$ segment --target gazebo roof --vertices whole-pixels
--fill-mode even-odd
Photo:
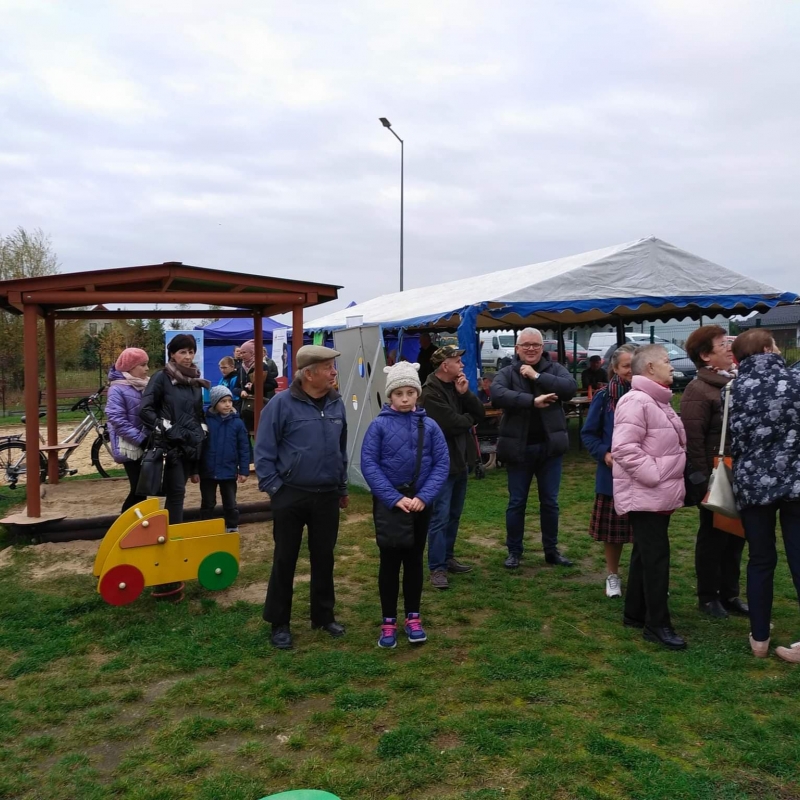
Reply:
[[[311,306],[337,298],[339,286],[197,267],[177,262],[166,262],[161,264],[75,272],[0,282],[0,309],[19,314],[27,304],[36,304],[45,312],[111,303],[144,304],[186,303],[216,305],[245,310],[258,310],[267,315],[285,313],[297,305]]]

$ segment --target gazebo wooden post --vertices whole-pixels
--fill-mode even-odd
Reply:
[[[263,310],[258,309],[253,312],[254,328],[254,349],[255,353],[254,390],[254,434],[257,433],[261,414],[264,404],[264,370],[263,347]]]
[[[23,315],[24,344],[23,349],[24,373],[24,390],[26,421],[25,429],[26,443],[26,486],[27,516],[37,518],[41,516],[40,484],[38,447],[39,443],[39,404],[37,327],[38,307],[32,304],[25,304]]]
[[[292,355],[291,359],[292,367],[292,376],[295,375],[297,368],[297,362],[296,360],[297,352],[303,345],[303,304],[297,304],[292,307]]]
[[[55,319],[53,313],[49,312],[45,316],[44,322],[45,328],[45,387],[47,422],[47,446],[54,446],[58,444],[58,434],[57,427],[58,421],[55,342]],[[48,480],[51,485],[57,484],[59,475],[58,450],[49,450],[47,457],[47,468]]]

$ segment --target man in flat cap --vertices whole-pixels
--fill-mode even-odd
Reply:
[[[478,456],[475,440],[470,429],[484,418],[484,408],[477,396],[470,391],[461,358],[464,352],[452,344],[438,348],[430,359],[435,371],[428,377],[423,388],[420,404],[443,431],[449,449],[450,467],[448,479],[433,505],[428,537],[428,560],[431,584],[438,589],[449,589],[447,573],[468,573],[473,567],[460,563],[453,554],[461,515],[466,495],[469,466],[475,464]]]
[[[337,373],[333,360],[341,354],[329,347],[302,346],[297,353],[297,372],[288,390],[277,394],[264,409],[260,420],[255,448],[255,466],[260,489],[270,494],[273,517],[274,557],[262,619],[272,624],[271,644],[280,649],[292,649],[290,626],[294,575],[304,527],[308,528],[308,544],[311,568],[310,611],[312,629],[323,629],[335,638],[344,635],[345,629],[334,617],[333,551],[338,536],[339,510],[348,506],[346,458],[347,430],[345,408],[340,396],[334,389]]]

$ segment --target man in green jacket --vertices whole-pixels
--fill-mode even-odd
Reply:
[[[469,467],[476,462],[478,454],[471,428],[484,418],[484,406],[470,390],[461,359],[464,352],[451,344],[436,350],[430,360],[435,370],[426,380],[420,402],[429,417],[440,426],[447,442],[450,459],[450,467],[448,479],[433,504],[428,536],[428,559],[432,585],[438,589],[449,589],[447,572],[462,573],[470,571],[473,567],[460,563],[454,556],[455,543],[466,494]]]

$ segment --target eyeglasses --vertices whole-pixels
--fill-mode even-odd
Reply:
[[[518,344],[519,348],[523,350],[539,350],[543,348],[543,344],[540,343],[536,344],[532,344],[527,343],[523,344]]]
[[[714,345],[712,349],[720,348],[724,350],[730,349],[731,347],[731,343],[727,340]]]

